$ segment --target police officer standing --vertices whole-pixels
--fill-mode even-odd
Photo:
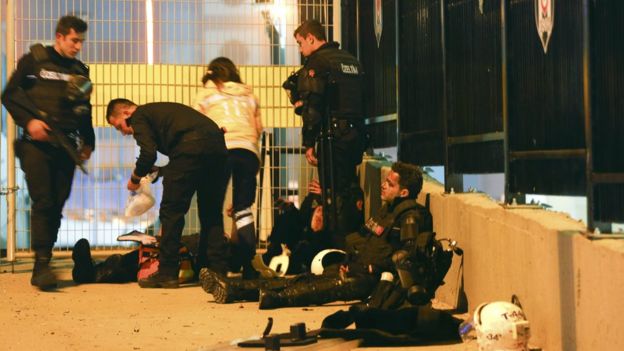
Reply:
[[[327,42],[323,26],[314,19],[303,23],[293,32],[301,53],[306,59],[304,66],[296,75],[296,89],[292,77],[290,96],[296,112],[302,116],[303,122],[302,135],[306,158],[309,164],[319,167],[319,174],[324,193],[327,222],[333,232],[334,245],[340,248],[344,246],[344,235],[357,229],[360,224],[346,213],[354,212],[346,208],[355,202],[347,198],[352,194],[351,188],[358,185],[356,166],[361,163],[365,144],[362,132],[362,72],[360,64],[354,56],[339,48],[339,44],[335,42]],[[337,215],[333,221],[334,215],[331,211],[333,205]],[[288,90],[288,80],[284,86]]]
[[[222,274],[227,274],[226,239],[224,235],[222,209],[229,173],[226,166],[227,154],[223,131],[211,119],[192,108],[178,103],[162,102],[138,106],[128,99],[114,99],[109,102],[106,113],[107,121],[123,135],[132,135],[140,148],[140,154],[127,185],[128,190],[133,191],[139,189],[140,179],[150,172],[157,158],[157,151],[169,157],[169,163],[163,168],[163,193],[159,213],[162,226],[162,238],[160,242],[159,268],[157,272],[144,279],[139,280],[139,285],[143,288],[178,288],[179,252],[181,244],[181,236],[184,226],[184,216],[188,210],[193,196],[196,191],[200,224],[201,228],[198,253],[198,267],[207,267]]]
[[[23,137],[15,142],[16,153],[20,160],[32,201],[31,208],[31,246],[35,253],[35,263],[30,284],[44,290],[56,288],[56,277],[49,267],[53,246],[57,239],[62,216],[62,209],[70,193],[75,166],[88,159],[94,149],[95,141],[89,97],[91,87],[88,67],[76,58],[82,47],[87,29],[87,23],[74,16],[63,16],[57,23],[54,45],[45,47],[40,44],[32,45],[31,52],[25,55],[18,61],[16,70],[7,84],[2,96],[2,102],[12,116],[16,124],[24,129]],[[78,145],[82,145],[79,150],[74,149]]]

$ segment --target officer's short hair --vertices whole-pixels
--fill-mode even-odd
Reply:
[[[421,169],[417,166],[413,164],[406,163],[398,161],[392,165],[391,169],[399,175],[399,184],[400,188],[406,188],[409,192],[408,198],[415,199],[418,195],[422,189],[423,183],[423,175]]]
[[[110,101],[107,106],[106,111],[106,119],[109,124],[110,122],[111,117],[116,117],[119,112],[119,107],[125,107],[136,106],[136,104],[130,100],[123,98],[118,98]]]
[[[317,20],[309,20],[303,22],[294,32],[294,36],[299,35],[305,38],[309,34],[313,35],[318,40],[326,41],[325,29],[321,23]]]
[[[59,34],[65,35],[69,34],[70,30],[73,29],[77,33],[83,33],[87,31],[88,27],[87,23],[83,20],[75,16],[71,15],[67,15],[60,18],[57,24],[56,29],[56,33],[61,33]]]

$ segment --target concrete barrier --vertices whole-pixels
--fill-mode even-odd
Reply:
[[[513,293],[518,296],[532,328],[531,344],[546,350],[624,350],[624,339],[620,333],[624,327],[624,240],[610,240],[590,241],[583,234],[585,225],[561,213],[539,209],[513,209],[505,208],[487,196],[479,193],[445,194],[442,185],[427,180],[418,201],[424,203],[426,193],[431,194],[431,209],[438,238],[450,237],[456,240],[464,251],[463,263],[457,256],[445,280],[446,284],[438,290],[436,298],[447,304],[471,311],[482,302],[510,299]]]
[[[562,213],[540,209],[505,208],[485,194],[475,193],[445,194],[443,186],[432,179],[427,179],[418,200],[421,204],[425,203],[426,194],[430,194],[430,206],[437,238],[453,238],[464,251],[463,260],[456,256],[443,286],[437,291],[436,299],[451,306],[471,312],[481,303],[499,300],[509,301],[514,293],[518,297],[530,322],[532,331],[531,344],[546,350],[617,351],[624,350],[624,240],[607,239],[591,241],[584,236],[586,225]],[[390,162],[369,159],[364,162],[361,183],[365,193],[368,214],[379,207],[379,185],[389,168]]]

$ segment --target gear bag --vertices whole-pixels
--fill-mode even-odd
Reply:
[[[117,241],[131,241],[139,243],[137,279],[147,278],[158,270],[159,264],[159,245],[157,237],[152,236],[135,230],[117,237]],[[182,245],[179,251],[180,258],[179,275],[178,274],[180,283],[184,283],[192,280],[194,276],[193,261],[193,257],[187,246]]]
[[[424,345],[443,342],[460,342],[458,327],[461,321],[453,316],[449,311],[439,310],[426,306],[409,307],[396,310],[383,310],[375,308],[368,308],[361,305],[353,305],[346,311],[338,311],[330,315],[323,320],[320,332],[321,338],[342,338],[349,339],[364,338],[364,346],[393,346]],[[355,322],[355,329],[346,329],[346,328]]]
[[[158,245],[152,245],[154,244],[147,245],[141,244],[139,248],[139,269],[137,275],[138,280],[148,277],[157,271],[159,266],[159,249]],[[194,278],[194,273],[191,254],[185,246],[182,246],[179,251],[180,259],[180,263],[178,277],[180,283],[185,283],[190,281]]]

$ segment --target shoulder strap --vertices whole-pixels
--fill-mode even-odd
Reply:
[[[30,50],[36,62],[39,63],[47,61],[50,61],[50,57],[46,48],[41,43],[37,43],[30,46]],[[88,66],[77,59],[76,62],[73,66],[73,70],[79,74],[84,76],[88,76],[89,70]]]
[[[424,207],[418,205],[417,200],[405,201],[398,205],[393,214],[395,220],[397,220],[406,212],[410,210],[417,209],[426,209],[425,214],[430,215],[430,193],[427,193]]]
[[[78,72],[76,73],[87,77],[89,74],[89,66],[82,62],[78,60],[75,61],[77,62],[73,65],[73,69]]]
[[[405,201],[398,206],[394,214],[395,216],[393,226],[397,224],[396,221],[401,220],[401,218],[407,211],[418,211],[422,222],[417,222],[417,218],[406,218],[407,221],[401,225],[401,236],[402,240],[410,238],[416,238],[416,246],[420,248],[425,248],[435,236],[433,229],[432,217],[429,210],[429,194],[427,194],[427,199],[424,207],[419,205],[415,200]]]
[[[410,210],[417,209],[418,205],[415,200],[405,200],[396,207],[392,213],[393,219],[393,225],[396,220],[400,219],[402,215],[406,212]]]

